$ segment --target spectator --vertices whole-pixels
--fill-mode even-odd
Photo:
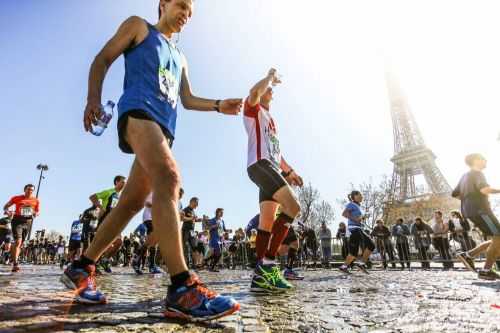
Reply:
[[[341,255],[344,261],[346,259],[348,252],[348,242],[346,225],[344,222],[340,222],[336,237],[341,243]]]
[[[304,233],[304,237],[305,251],[306,255],[310,254],[311,258],[313,261],[313,265],[315,268],[317,259],[318,244],[316,235],[315,231],[311,228],[306,227]]]
[[[407,225],[402,222],[404,222],[402,218],[398,218],[396,223],[392,229],[392,234],[396,239],[396,243],[398,254],[399,259],[402,267],[404,269],[404,264],[406,261],[408,269],[410,266],[410,251],[409,247],[408,236],[410,235],[410,231]]]
[[[331,230],[327,227],[325,222],[322,222],[321,225],[319,232],[319,237],[322,251],[323,261],[324,266],[328,266],[330,261],[331,255],[332,237]]]
[[[462,217],[461,213],[457,211],[450,212],[451,218],[448,223],[450,234],[451,232],[452,239],[459,243],[461,247],[461,251],[466,252],[473,248],[469,234],[471,229],[470,225],[468,221]]]
[[[441,211],[436,211],[434,214],[434,218],[431,226],[433,231],[432,237],[433,241],[433,245],[438,251],[443,262],[443,267],[446,269],[452,268],[453,264],[449,250],[448,233],[449,229],[448,224],[443,220],[443,216]]]
[[[422,268],[426,269],[430,269],[430,258],[428,252],[431,242],[431,238],[430,236],[433,232],[432,228],[427,224],[419,217],[417,217],[414,224],[412,224],[411,229],[411,233],[413,236],[415,241],[415,245],[419,253],[419,257],[422,263]]]
[[[371,234],[375,238],[376,244],[377,249],[381,256],[383,263],[384,270],[387,266],[386,253],[394,269],[396,267],[394,255],[394,250],[390,239],[391,233],[389,229],[384,225],[384,221],[380,219],[376,221],[376,225]]]

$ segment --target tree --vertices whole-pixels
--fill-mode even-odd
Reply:
[[[310,183],[306,185],[297,189],[299,202],[301,207],[301,214],[299,219],[307,226],[311,227],[311,216],[314,210],[315,205],[319,199],[320,195],[318,190],[316,189]]]
[[[311,215],[311,226],[314,230],[318,230],[323,222],[329,225],[333,221],[335,217],[334,210],[332,206],[328,201],[322,200],[322,201],[314,205]]]
[[[59,236],[63,236],[62,234],[56,231],[52,230],[49,231],[49,232],[45,234],[45,238],[46,238],[50,241],[58,241],[59,237]]]

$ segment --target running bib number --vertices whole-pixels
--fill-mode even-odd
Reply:
[[[32,217],[33,215],[33,208],[30,206],[22,206],[20,210],[21,216],[26,217]]]
[[[80,234],[82,232],[83,228],[83,224],[79,223],[81,224],[78,224],[72,227],[71,232],[73,234]]]
[[[96,229],[98,224],[98,220],[94,219],[95,220],[90,220],[89,225],[92,229]]]
[[[179,90],[178,87],[178,83],[171,71],[166,68],[161,68],[160,66],[159,73],[159,83],[161,95],[160,97],[167,101],[174,109],[177,103]]]
[[[118,198],[114,197],[113,197],[111,202],[111,206],[110,206],[112,209],[115,208],[118,202]]]

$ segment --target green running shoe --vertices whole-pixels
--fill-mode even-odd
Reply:
[[[288,282],[283,276],[280,269],[277,265],[273,264],[268,265],[258,264],[255,271],[252,281],[250,290],[254,292],[278,293],[287,291],[293,289],[293,285]]]

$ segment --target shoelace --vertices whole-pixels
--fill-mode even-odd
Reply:
[[[272,269],[272,275],[275,281],[278,281],[282,279],[281,271],[279,267],[278,266],[274,266]]]
[[[211,299],[217,296],[217,294],[209,289],[202,283],[198,280],[197,279],[194,283],[194,287],[196,291],[210,299]]]

